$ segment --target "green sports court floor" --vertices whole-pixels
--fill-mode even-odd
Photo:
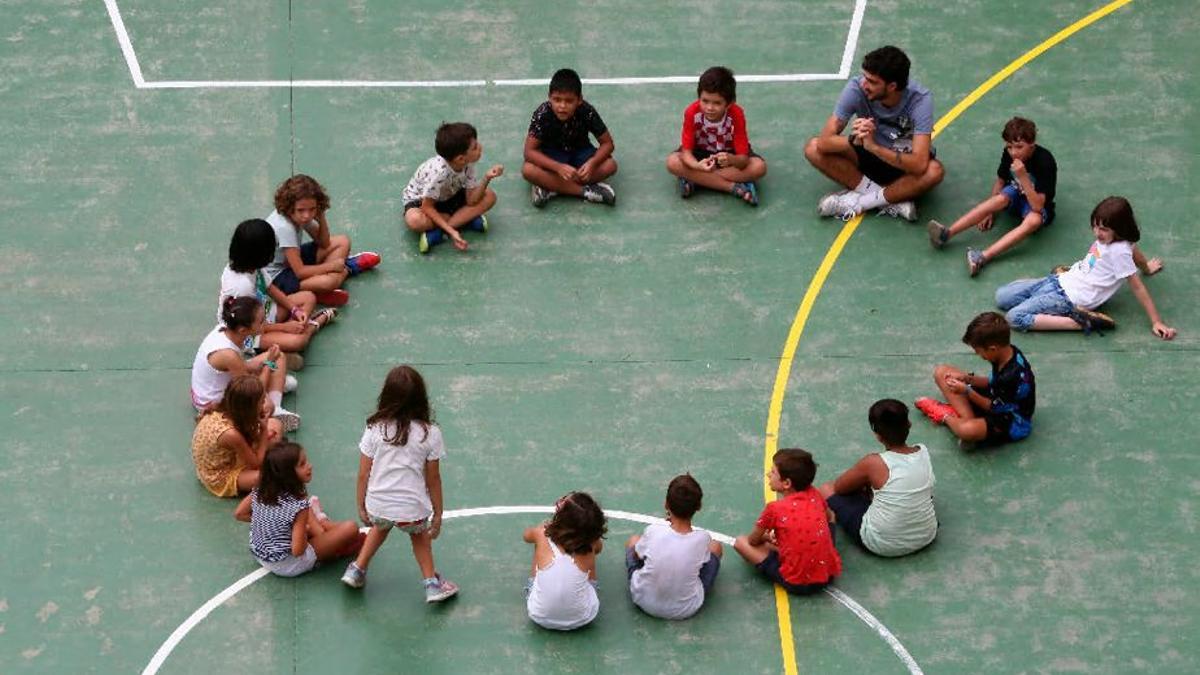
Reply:
[[[854,40],[855,0],[540,3],[536,1],[6,0],[0,3],[0,511],[0,672],[174,672],[649,673],[910,672],[945,673],[1200,672],[1197,473],[1197,230],[1199,15],[1192,0],[1132,0],[1026,63],[963,111],[935,140],[949,178],[920,205],[922,218],[952,219],[989,191],[1004,121],[1017,112],[1036,121],[1060,168],[1057,223],[969,280],[963,250],[989,238],[968,234],[943,253],[930,250],[922,227],[868,215],[828,270],[793,353],[785,345],[807,289],[844,225],[815,217],[815,201],[832,186],[805,163],[800,148],[833,108],[846,49],[851,74],[866,51],[887,42],[905,47],[941,116],[1006,65],[1100,7],[1103,0],[869,0]],[[941,534],[927,552],[885,561],[844,545],[840,594],[789,600],[781,633],[775,594],[729,551],[715,591],[698,617],[672,624],[644,617],[627,601],[619,545],[642,524],[614,517],[600,567],[602,614],[589,629],[552,635],[527,622],[521,590],[531,556],[519,533],[540,514],[495,512],[506,506],[544,507],[569,489],[591,490],[607,509],[659,515],[666,481],[689,470],[707,491],[699,525],[730,536],[747,530],[761,507],[763,453],[775,444],[813,450],[826,480],[874,448],[865,411],[876,398],[927,395],[935,362],[981,365],[958,339],[968,318],[988,308],[997,285],[1080,257],[1090,242],[1086,215],[1107,194],[1128,196],[1143,227],[1142,247],[1167,265],[1147,286],[1178,339],[1160,342],[1128,290],[1107,305],[1121,327],[1103,336],[1019,335],[1040,380],[1035,434],[1023,444],[965,453],[944,432],[915,417],[913,438],[933,450]],[[439,567],[464,588],[455,602],[426,608],[408,546],[396,540],[377,557],[364,593],[342,588],[337,564],[296,580],[255,580],[206,613],[197,609],[255,569],[231,502],[211,498],[193,478],[188,373],[197,343],[211,327],[218,278],[233,224],[269,212],[274,187],[293,171],[316,175],[333,193],[332,226],[385,258],[380,269],[352,282],[345,318],[314,341],[293,406],[317,474],[312,487],[335,517],[353,514],[357,440],[386,368],[407,361],[424,371],[450,453],[443,464],[447,509],[485,509],[448,522],[435,548]],[[548,74],[562,65],[614,82],[584,86],[617,140],[616,209],[560,201],[535,212],[519,174],[523,134]],[[757,211],[712,193],[681,202],[663,165],[700,70],[721,62],[743,75],[816,75],[740,84],[754,146],[771,163]],[[431,149],[437,123],[460,118],[478,126],[486,163],[504,163],[491,230],[462,255],[445,246],[424,258],[399,223],[402,186]],[[772,401],[781,404],[777,439],[767,433]]]

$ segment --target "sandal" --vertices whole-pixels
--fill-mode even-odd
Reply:
[[[337,321],[338,313],[336,309],[327,307],[313,313],[308,322],[308,324],[322,328]],[[323,322],[321,319],[324,318]]]
[[[695,188],[695,184],[691,181],[685,178],[680,177],[678,180],[678,187],[681,198],[686,199],[690,197],[694,192]]]
[[[732,194],[741,199],[751,206],[757,207],[759,203],[755,184],[752,182],[734,183],[731,190]]]

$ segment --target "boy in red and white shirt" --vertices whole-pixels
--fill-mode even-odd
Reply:
[[[799,449],[781,449],[773,457],[773,467],[767,476],[771,489],[781,494],[781,498],[765,507],[751,532],[735,539],[734,549],[764,576],[793,594],[811,594],[822,590],[841,573],[842,563],[834,544],[826,501],[812,484],[817,468],[809,452]]]
[[[700,77],[697,89],[698,99],[685,109],[680,147],[666,158],[668,171],[679,178],[680,197],[689,198],[697,185],[736,196],[752,206],[758,205],[756,181],[766,174],[767,166],[765,160],[753,152],[748,137],[744,111],[736,102],[736,79],[728,68],[717,66],[708,69]]]

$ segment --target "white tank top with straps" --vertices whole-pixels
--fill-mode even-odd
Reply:
[[[547,542],[553,555],[553,560],[547,568],[536,570],[531,590],[527,599],[527,608],[530,620],[545,628],[555,630],[572,630],[583,626],[595,619],[599,610],[599,600],[594,586],[588,578],[588,574],[579,568],[572,557],[561,552],[548,537]]]

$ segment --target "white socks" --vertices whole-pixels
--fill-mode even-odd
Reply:
[[[854,191],[862,195],[866,195],[874,191],[883,189],[876,183],[864,175],[859,184],[854,189]]]
[[[868,193],[860,195],[859,203],[863,211],[876,209],[889,203],[884,196],[883,188],[877,187],[876,189]]]

